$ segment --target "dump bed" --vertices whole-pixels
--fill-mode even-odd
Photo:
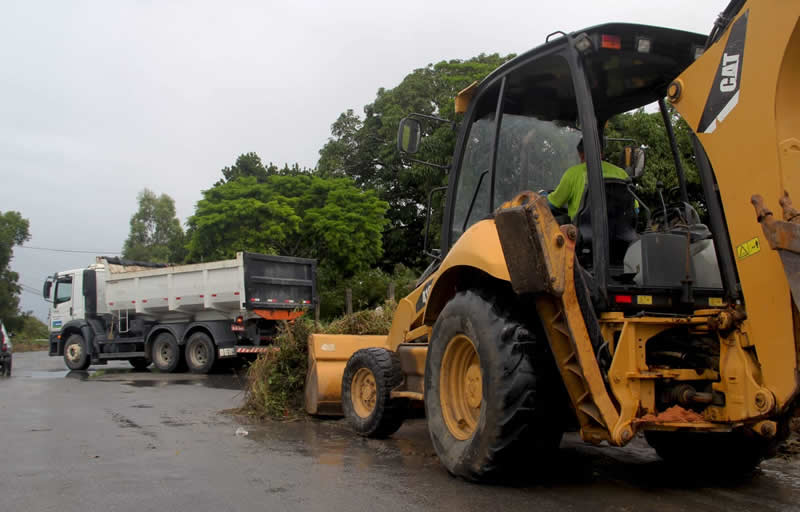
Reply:
[[[98,296],[98,312],[113,312],[126,310],[155,317],[166,316],[171,313],[197,313],[205,310],[233,314],[245,309],[292,309],[313,307],[316,296],[315,274],[316,260],[240,252],[235,259],[203,263],[155,268],[133,265],[119,264],[111,260],[101,260],[105,268],[105,297]]]

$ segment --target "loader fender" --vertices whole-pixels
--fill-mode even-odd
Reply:
[[[417,306],[418,313],[424,307],[424,323],[431,325],[445,305],[455,294],[457,285],[472,284],[478,286],[483,279],[510,282],[510,277],[495,224],[494,219],[486,219],[471,226],[459,239],[448,253],[437,272],[428,280],[415,290],[409,297]]]

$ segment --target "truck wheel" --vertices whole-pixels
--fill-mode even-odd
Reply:
[[[788,428],[786,422],[779,422],[779,433],[772,439],[762,438],[756,434],[748,435],[743,431],[737,431],[725,433],[674,432],[662,431],[645,431],[645,440],[667,464],[681,465],[682,471],[702,473],[706,476],[717,475],[728,476],[743,475],[749,473],[763,460],[774,456],[780,443],[788,437]],[[691,468],[686,465],[686,460],[692,460]]]
[[[168,332],[163,332],[158,335],[153,343],[151,350],[151,359],[155,367],[162,372],[171,373],[175,372],[178,368],[181,361],[181,350],[174,336]]]
[[[350,357],[344,371],[342,382],[342,405],[344,414],[350,424],[357,433],[363,436],[377,438],[387,437],[396,432],[405,420],[408,403],[407,399],[391,399],[390,394],[391,390],[402,382],[403,377],[398,357],[395,353],[383,348],[368,348],[359,350]]]
[[[64,346],[63,356],[66,366],[71,370],[86,370],[90,365],[90,358],[88,353],[85,349],[83,337],[77,334],[72,334],[67,340]]]
[[[205,374],[209,373],[216,359],[216,352],[214,344],[209,336],[203,332],[196,332],[189,337],[185,349],[186,362],[189,369],[192,373],[196,373]]]
[[[504,301],[502,297],[485,297],[474,291],[458,292],[440,313],[433,329],[426,363],[425,380],[425,407],[431,439],[440,460],[450,473],[473,481],[493,479],[523,464],[541,464],[544,456],[553,455],[559,445],[563,432],[564,390],[545,340],[536,336],[515,319],[514,302]]]
[[[130,365],[137,371],[142,371],[146,369],[152,362],[146,358],[142,357],[138,357],[129,360]]]

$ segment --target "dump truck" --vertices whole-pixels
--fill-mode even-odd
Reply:
[[[49,356],[62,356],[67,367],[72,370],[85,370],[91,365],[102,365],[111,360],[127,360],[134,368],[143,369],[152,364],[162,372],[174,372],[186,368],[195,373],[208,373],[217,361],[268,351],[278,323],[295,319],[316,304],[316,260],[238,252],[235,259],[177,266],[131,261],[119,258],[99,257],[87,268],[57,272],[44,282],[43,297],[51,303],[49,311]]]
[[[800,192],[800,3],[774,0],[732,1],[707,35],[645,25],[610,23],[572,32],[554,31],[541,46],[518,56],[457,95],[454,108],[462,115],[449,173],[439,249],[413,292],[400,300],[388,336],[312,335],[305,407],[312,414],[344,414],[355,432],[369,437],[388,437],[400,427],[412,401],[423,401],[433,447],[448,472],[472,480],[489,479],[555,454],[564,431],[577,430],[584,442],[624,446],[640,432],[664,460],[702,471],[747,471],[772,454],[786,435],[798,402],[799,379],[800,218],[789,197]],[[639,147],[628,148],[630,178],[603,176],[604,129],[613,116],[650,105],[662,112],[663,134],[674,158],[669,173],[678,183],[675,192],[644,199],[636,184],[646,167]],[[397,146],[414,161],[432,122],[451,122],[424,112],[400,121]],[[555,208],[552,195],[566,170],[574,167],[580,204],[573,216]],[[678,115],[686,122],[695,154],[681,156],[673,124]],[[701,197],[690,200],[685,158],[696,164]],[[783,218],[768,210],[781,202]]]

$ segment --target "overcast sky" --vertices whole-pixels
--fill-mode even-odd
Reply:
[[[481,53],[519,53],[541,44],[547,34],[556,30],[571,31],[609,21],[645,23],[707,33],[727,1],[676,0],[665,4],[638,0],[596,1],[420,1],[252,2],[166,1],[37,1],[4,2],[0,22],[0,211],[17,210],[30,220],[31,246],[103,252],[121,251],[139,191],[145,187],[173,197],[182,223],[190,216],[202,192],[220,177],[219,171],[243,152],[255,151],[266,161],[314,167],[336,116],[350,107],[360,113],[380,87],[393,88],[413,69],[446,59],[466,59]],[[92,255],[16,248],[12,264],[24,285],[40,291],[43,279],[56,271],[82,267],[94,261]],[[46,320],[47,306],[38,293],[23,292],[21,307]]]

